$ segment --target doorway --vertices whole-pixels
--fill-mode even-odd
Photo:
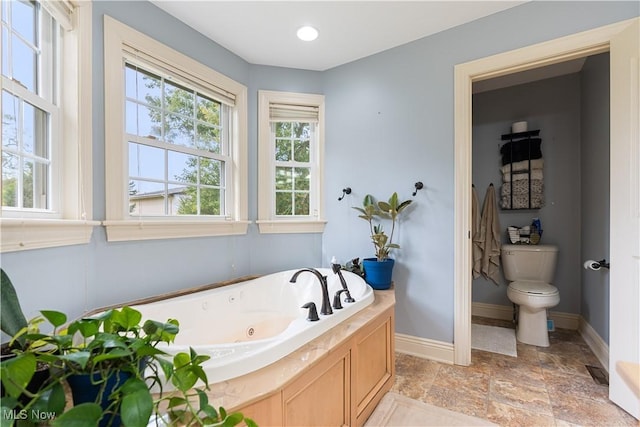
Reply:
[[[611,224],[611,258],[617,260],[618,267],[612,270],[610,280],[612,287],[610,304],[617,310],[610,310],[610,375],[611,379],[610,398],[634,416],[640,417],[640,405],[631,388],[616,369],[617,362],[629,360],[633,363],[640,363],[638,351],[638,330],[640,323],[640,310],[636,304],[638,292],[640,249],[640,208],[640,184],[636,178],[640,163],[638,135],[640,126],[638,116],[638,29],[640,20],[634,19],[456,66],[455,75],[455,165],[454,272],[455,276],[454,363],[468,366],[471,362],[471,235],[471,164],[472,82],[485,80],[609,51],[612,57],[611,92],[611,164],[616,167],[611,176]],[[628,316],[623,320],[621,310]]]
[[[485,198],[485,191],[493,184],[497,202],[501,244],[520,243],[520,236],[507,236],[507,227],[530,227],[535,217],[541,222],[543,234],[536,244],[558,247],[558,260],[551,283],[560,290],[560,303],[550,309],[554,327],[579,330],[581,316],[597,331],[598,337],[608,341],[608,273],[604,269],[597,273],[582,269],[583,259],[609,259],[609,56],[607,52],[473,84],[473,113],[472,180],[480,204]],[[538,149],[532,152],[533,165],[531,189],[527,188],[528,174],[514,174],[517,191],[516,205],[511,209],[509,167],[501,154],[508,141],[500,137],[508,138],[513,123],[523,121],[528,124],[528,130],[538,134],[531,140]],[[490,281],[481,275],[472,281],[472,315],[481,317],[511,321],[514,315],[511,301],[507,297],[507,281],[499,271]],[[533,205],[517,204],[527,200],[531,190]],[[599,360],[606,365],[609,357],[602,355]]]

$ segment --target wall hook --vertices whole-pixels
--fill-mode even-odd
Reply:
[[[351,194],[352,191],[350,187],[347,187],[342,189],[342,197],[341,195],[338,199],[338,201],[341,201],[345,196],[346,195]]]
[[[414,195],[414,198],[419,190],[423,189],[424,186],[422,182],[419,181],[414,184],[415,188],[415,190],[412,194],[413,197]]]

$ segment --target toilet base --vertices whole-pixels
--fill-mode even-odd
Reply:
[[[516,334],[516,338],[520,342],[541,347],[549,347],[549,339],[547,325],[546,309],[536,309],[532,310],[528,307],[520,305],[519,308],[518,322]]]

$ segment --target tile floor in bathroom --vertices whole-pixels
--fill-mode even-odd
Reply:
[[[638,421],[608,400],[608,386],[596,384],[584,365],[602,366],[577,331],[558,329],[550,334],[550,346],[546,348],[517,343],[518,358],[472,349],[472,365],[467,367],[445,364],[400,353],[396,353],[396,380],[392,390],[408,397],[451,410],[486,419],[503,426],[639,426]],[[513,328],[512,322],[480,318],[473,316],[473,323]]]

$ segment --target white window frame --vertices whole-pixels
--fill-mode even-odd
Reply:
[[[258,224],[260,233],[322,233],[327,222],[325,216],[323,191],[324,171],[324,95],[260,90],[259,94],[258,141]],[[314,161],[312,178],[310,184],[310,207],[311,211],[309,216],[297,216],[285,217],[275,215],[275,139],[272,131],[270,115],[270,108],[271,104],[280,104],[296,106],[313,107],[318,108],[318,122],[315,128],[316,137],[314,150],[309,157]]]
[[[105,15],[104,22],[105,124],[105,171],[106,193],[106,220],[102,222],[106,229],[108,241],[123,241],[246,234],[248,226],[247,185],[247,87],[221,74],[185,55]],[[232,154],[231,169],[232,183],[227,183],[230,194],[230,214],[225,217],[176,217],[172,216],[152,217],[138,217],[129,215],[127,152],[125,148],[124,98],[124,60],[126,52],[132,49],[158,59],[171,66],[185,71],[198,79],[222,89],[235,97],[235,105],[232,109],[233,125],[230,147]]]
[[[59,105],[57,119],[52,115],[52,129],[58,129],[52,136],[52,161],[54,165],[52,181],[52,210],[0,209],[0,252],[7,252],[81,244],[90,242],[94,226],[101,224],[92,220],[92,106],[92,3],[65,0],[57,2],[40,2],[62,27],[60,40],[61,54],[57,71],[60,91],[57,101]]]

